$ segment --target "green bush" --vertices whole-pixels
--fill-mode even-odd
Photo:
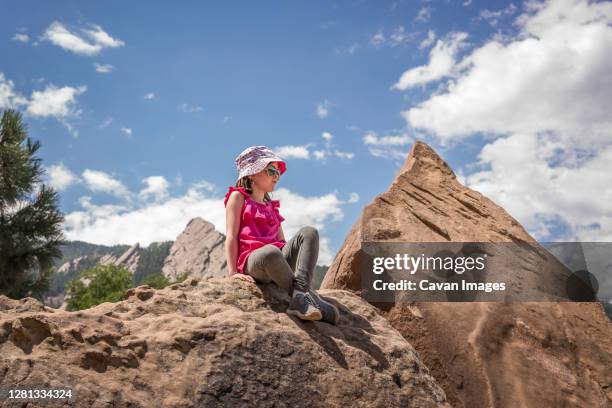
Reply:
[[[145,276],[140,284],[134,283],[135,286],[148,285],[156,289],[161,289],[172,284],[182,282],[189,277],[190,274],[188,270],[178,275],[175,280],[171,280],[167,277],[161,273],[153,273]]]
[[[172,283],[166,276],[160,273],[155,273],[150,275],[146,276],[142,282],[143,285],[148,285],[156,289],[161,289],[167,286]]]
[[[68,310],[72,311],[86,309],[105,302],[115,302],[121,300],[126,290],[132,287],[132,274],[124,267],[111,264],[109,265],[99,265],[81,272],[77,278],[70,280],[67,284],[68,306]],[[87,287],[82,280],[84,278],[92,280]]]

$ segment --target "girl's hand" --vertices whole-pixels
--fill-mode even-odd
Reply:
[[[236,273],[230,276],[233,279],[243,280],[244,281],[255,284],[255,281],[253,277],[249,275],[240,273]]]

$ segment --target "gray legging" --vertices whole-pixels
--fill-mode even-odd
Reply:
[[[244,272],[252,276],[258,283],[268,283],[272,281],[290,294],[296,289],[307,293],[312,281],[319,250],[319,240],[318,231],[313,227],[307,226],[302,228],[280,249],[274,245],[268,244],[252,252],[248,257]]]

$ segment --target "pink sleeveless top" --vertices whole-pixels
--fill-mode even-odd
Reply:
[[[260,203],[253,200],[245,189],[240,187],[229,187],[229,190],[225,197],[224,206],[226,206],[230,195],[234,191],[238,191],[244,196],[245,200],[242,208],[238,238],[238,251],[237,268],[238,272],[243,273],[249,254],[255,250],[268,244],[271,244],[281,248],[286,244],[286,240],[278,240],[278,235],[281,222],[285,220],[280,214],[278,209],[280,205],[279,200],[274,200],[264,203]]]

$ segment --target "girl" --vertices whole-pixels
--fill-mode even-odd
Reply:
[[[289,293],[291,299],[287,312],[304,320],[322,320],[335,325],[339,318],[338,309],[333,305],[322,300],[315,291],[310,288],[318,255],[319,238],[317,229],[307,226],[302,228],[287,243],[280,223],[284,220],[279,211],[280,201],[270,199],[269,193],[273,191],[280,177],[286,170],[286,163],[265,146],[253,146],[244,150],[235,160],[239,177],[234,187],[230,187],[224,202],[226,209],[226,236],[225,250],[230,277],[253,283],[267,283],[272,281]]]

